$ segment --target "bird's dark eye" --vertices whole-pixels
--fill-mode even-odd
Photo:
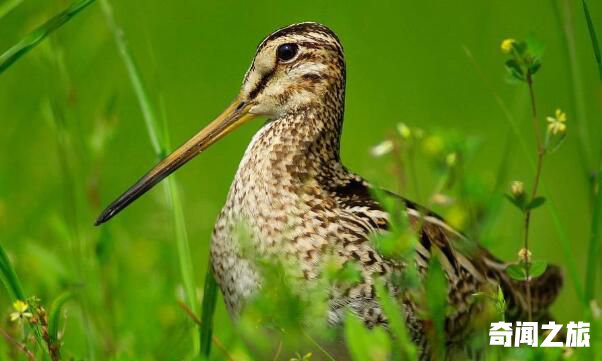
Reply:
[[[278,60],[282,61],[286,61],[290,60],[295,57],[298,51],[298,47],[296,44],[288,43],[287,44],[283,44],[278,47],[277,50],[277,56]]]

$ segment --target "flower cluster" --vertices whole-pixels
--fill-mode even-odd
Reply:
[[[541,68],[541,56],[543,49],[540,43],[533,39],[531,39],[520,41],[509,38],[502,41],[500,47],[502,52],[510,56],[510,57],[505,64],[511,78],[520,81],[531,82],[533,75]]]

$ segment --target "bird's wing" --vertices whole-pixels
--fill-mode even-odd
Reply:
[[[500,285],[504,294],[507,306],[506,312],[509,319],[518,319],[526,317],[527,307],[524,282],[516,281],[509,278],[505,271],[508,265],[497,258],[484,248],[447,224],[442,217],[421,206],[391,192],[384,192],[384,196],[392,198],[405,207],[410,223],[416,231],[420,230],[419,239],[416,250],[418,266],[427,267],[432,254],[438,254],[447,276],[450,287],[449,300],[460,305],[487,285]],[[353,176],[331,189],[331,193],[341,208],[365,220],[371,226],[366,228],[367,233],[376,230],[387,230],[389,226],[388,217],[379,200],[375,199],[373,188],[359,176]],[[550,265],[544,274],[531,281],[531,306],[534,317],[546,317],[547,309],[554,301],[562,287],[563,279],[560,268]]]

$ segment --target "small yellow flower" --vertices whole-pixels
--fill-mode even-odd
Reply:
[[[530,262],[531,260],[532,252],[525,248],[521,248],[518,253],[519,259],[525,262]]]
[[[403,139],[409,139],[411,135],[411,131],[409,127],[405,124],[404,123],[400,123],[397,125],[397,129],[399,133]]]
[[[547,117],[548,125],[548,131],[554,135],[558,134],[562,134],[566,132],[566,122],[567,118],[566,113],[558,109],[555,112],[555,117],[550,117],[552,116]]]
[[[524,194],[524,186],[523,182],[519,181],[513,181],[511,185],[511,192],[513,196],[518,197]]]
[[[502,52],[507,54],[511,52],[512,49],[515,42],[516,42],[515,39],[513,39],[509,38],[502,41],[500,48],[501,48]]]
[[[13,307],[15,311],[10,314],[10,320],[13,322],[24,319],[29,318],[33,316],[31,312],[27,312],[28,308],[29,310],[29,306],[26,302],[19,300],[18,300],[13,303]]]

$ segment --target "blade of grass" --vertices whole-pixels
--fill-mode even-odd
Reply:
[[[116,22],[111,4],[108,0],[101,0],[100,3],[109,27],[113,34],[120,55],[126,67],[127,73],[141,109],[149,138],[153,149],[158,159],[164,158],[168,151],[165,140],[160,135],[158,118],[143,81],[142,77],[126,42],[123,31]],[[171,206],[181,275],[183,281],[187,304],[192,309],[196,309],[194,274],[188,238],[185,225],[183,209],[174,178],[172,176],[166,180],[166,194]],[[199,352],[199,340],[193,328],[192,338],[194,355]]]
[[[22,287],[15,271],[11,264],[5,251],[0,243],[0,276],[2,281],[11,297],[12,300],[25,300],[25,295]]]
[[[599,262],[598,257],[600,237],[600,223],[602,223],[602,195],[600,189],[600,179],[602,176],[602,147],[600,151],[599,167],[593,179],[593,206],[591,227],[588,251],[588,257],[586,269],[585,300],[587,302],[593,298],[595,290],[596,272]],[[597,36],[586,0],[582,0],[583,9],[588,29],[589,36],[592,43],[593,52],[599,74],[599,78],[602,84],[602,57]]]
[[[586,267],[585,300],[588,302],[594,298],[596,279],[596,271],[599,264],[599,260],[598,253],[599,255],[600,230],[600,224],[602,224],[602,193],[600,190],[600,177],[602,174],[602,166],[596,177],[597,180],[594,191],[594,202],[592,214],[592,218],[588,251],[587,265]]]
[[[2,73],[21,57],[37,45],[50,34],[59,28],[84,9],[96,0],[81,0],[74,3],[68,8],[62,12],[51,18],[42,25],[29,34],[16,44],[3,53],[0,57],[0,74]]]
[[[589,10],[586,0],[582,0],[582,4],[590,38],[592,43],[593,51],[596,63],[597,63],[599,76],[601,83],[602,81],[602,57],[597,36]]]
[[[55,93],[42,102],[43,115],[52,129],[56,144],[57,157],[62,175],[62,209],[61,216],[57,216],[53,221],[54,225],[60,233],[60,237],[66,241],[71,254],[70,260],[72,269],[72,274],[77,275],[77,281],[86,284],[92,281],[91,264],[87,259],[90,254],[85,233],[79,230],[79,220],[85,208],[79,206],[78,197],[80,191],[77,180],[82,176],[78,171],[76,156],[79,152],[75,145],[70,140],[74,132],[68,121],[69,107],[58,99],[66,99],[64,89],[70,89],[71,83],[69,69],[65,61],[64,54],[61,46],[50,39],[42,47],[47,53],[49,64],[54,71],[52,81]],[[78,300],[81,312],[81,317],[87,348],[86,352],[89,360],[94,361],[96,357],[94,352],[95,338],[96,334],[93,329],[91,305],[93,297],[88,288],[84,288],[82,295]]]
[[[224,355],[228,361],[234,361],[233,357],[230,354],[228,350],[224,345],[220,339],[215,336],[212,336],[212,341],[220,350]],[[192,310],[190,310],[186,304],[179,302],[179,305],[194,322],[200,327],[202,324],[201,320],[196,316]]]
[[[415,360],[417,354],[416,347],[412,342],[408,332],[402,312],[399,312],[399,305],[391,294],[387,291],[382,282],[377,282],[376,287],[377,295],[384,312],[389,322],[389,328],[394,337],[393,341],[396,345],[394,352],[398,351],[402,354],[397,355],[402,360]]]
[[[205,279],[202,307],[201,321],[202,320],[200,335],[201,351],[201,355],[208,359],[210,354],[213,328],[213,318],[217,301],[217,283],[212,271],[211,264],[209,263]]]
[[[63,306],[65,305],[67,301],[74,297],[73,293],[69,292],[65,292],[55,299],[51,306],[48,322],[49,327],[48,332],[54,343],[59,341],[58,333],[60,321],[60,317]]]
[[[0,6],[0,19],[4,17],[5,16],[22,3],[23,3],[24,0],[7,0],[1,5]]]
[[[566,50],[569,71],[569,76],[571,83],[572,107],[575,111],[575,123],[577,127],[577,134],[579,141],[577,142],[583,178],[589,187],[591,181],[590,177],[592,169],[591,162],[592,158],[591,143],[589,137],[590,132],[588,118],[587,118],[581,68],[578,60],[577,47],[575,39],[575,33],[572,10],[572,2],[569,0],[565,0],[561,2],[551,0],[551,4],[557,21],[563,33],[563,40]]]

